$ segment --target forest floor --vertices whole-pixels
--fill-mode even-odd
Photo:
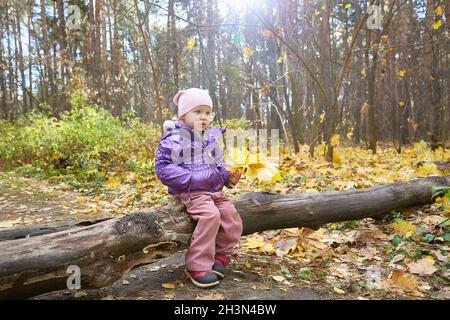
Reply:
[[[367,219],[361,221],[327,226],[316,231],[303,228],[263,232],[242,238],[238,256],[228,268],[226,276],[217,287],[208,290],[195,288],[184,276],[184,251],[152,264],[137,267],[111,286],[99,289],[74,291],[64,290],[39,296],[32,299],[200,299],[286,299],[290,300],[343,299],[450,299],[450,288],[448,262],[448,239],[438,239],[432,243],[424,243],[412,240],[391,246],[396,237],[392,233],[392,221],[378,222]],[[112,217],[132,212],[149,205],[144,202],[134,202],[130,204],[122,197],[106,200],[98,195],[87,195],[65,184],[55,184],[48,181],[22,176],[14,171],[0,172],[0,230],[30,225],[52,226],[70,224]],[[440,223],[442,216],[434,204],[402,212],[409,217],[414,216],[434,227]],[[402,225],[393,227],[401,233],[410,227],[404,219]]]

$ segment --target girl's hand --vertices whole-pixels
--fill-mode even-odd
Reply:
[[[231,171],[229,175],[229,184],[233,186],[237,184],[239,181],[241,177],[241,172],[237,171]]]

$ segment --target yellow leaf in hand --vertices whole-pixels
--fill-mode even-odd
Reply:
[[[259,163],[252,163],[248,165],[248,169],[246,173],[246,177],[252,180],[258,179],[258,181],[263,182],[270,182],[276,180],[280,177],[278,169],[277,170],[276,165],[277,164],[257,162]]]

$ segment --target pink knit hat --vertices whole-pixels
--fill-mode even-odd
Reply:
[[[212,110],[213,105],[211,97],[209,95],[208,90],[204,90],[197,88],[192,88],[185,90],[181,90],[177,93],[173,99],[173,101],[178,107],[178,116],[180,117],[184,115],[192,110],[198,106],[203,105],[209,106]]]

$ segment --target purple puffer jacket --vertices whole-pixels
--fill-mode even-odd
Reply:
[[[157,177],[167,186],[170,194],[175,195],[186,192],[190,195],[190,191],[202,190],[213,192],[221,191],[224,185],[228,183],[229,172],[224,168],[230,165],[223,163],[223,154],[217,139],[227,130],[225,128],[213,127],[209,127],[203,131],[203,142],[198,132],[186,126],[184,123],[178,122],[173,129],[165,131],[161,138],[159,146],[156,153],[155,162],[155,169]],[[191,156],[184,157],[183,151],[188,151],[191,150]],[[194,135],[197,135],[197,139],[194,139]],[[188,140],[190,135],[191,141]],[[197,153],[193,153],[196,149]]]

